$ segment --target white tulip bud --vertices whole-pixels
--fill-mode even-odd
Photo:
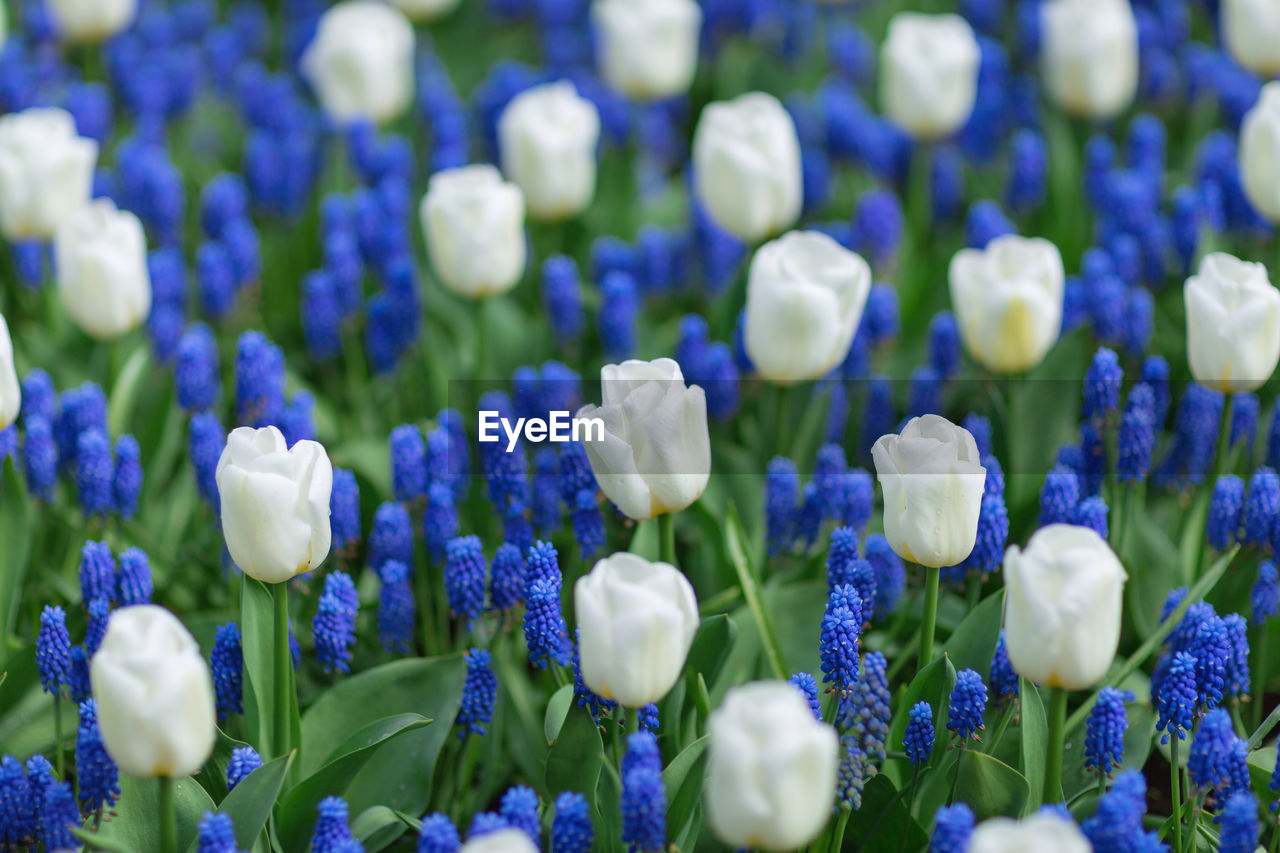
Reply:
[[[592,20],[596,28],[598,61],[604,80],[632,98],[667,98],[687,92],[696,73],[702,12],[696,0],[596,0],[591,9]]]
[[[880,436],[871,450],[883,497],[885,535],[894,551],[902,558],[929,567],[953,566],[967,558],[974,547],[986,474],[971,432],[934,413],[911,419],[899,435]]]
[[[538,849],[523,830],[508,828],[474,837],[459,849],[459,853],[538,853]]]
[[[1034,532],[1024,551],[1013,545],[1006,552],[1003,569],[1006,588],[1004,621],[1005,637],[1010,663],[1017,673],[1040,685],[1076,690],[1090,687],[1103,677],[1114,659],[1121,628],[1122,593],[1127,574],[1108,544],[1091,528],[1053,523]]]
[[[929,15],[913,12],[900,12],[891,19],[881,53],[879,82],[881,105],[888,117],[914,137],[921,139],[937,139],[952,135],[966,123],[972,111],[976,94],[980,54],[978,42],[968,22],[956,14]]]
[[[526,243],[524,231],[524,200],[520,189],[513,183],[505,182],[493,165],[481,164],[443,170],[432,176],[420,207],[420,218],[432,267],[446,288],[464,298],[480,299],[508,292],[518,283],[526,265]]]
[[[1044,239],[1005,235],[991,241],[985,249],[962,249],[953,257],[949,269],[951,301],[965,348],[973,359],[989,370],[1003,374],[1018,373],[1037,367],[1058,339],[1061,327],[1064,296],[1064,270],[1060,252],[1054,244]]]
[[[98,150],[97,142],[77,135],[72,115],[59,108],[32,108],[19,113],[0,116],[0,232],[10,240],[52,238],[61,223],[89,202]]]
[[[211,754],[217,735],[213,686],[210,671],[192,635],[172,613],[154,604],[123,607],[111,613],[102,643],[90,662],[90,676],[103,743],[111,758],[125,774],[137,778],[186,778],[200,769]]]
[[[1129,0],[1047,0],[1040,7],[1042,36],[1041,53],[1041,69],[1049,95],[1064,111],[1093,119],[1108,119],[1117,115],[1133,102],[1138,82],[1138,42],[1137,27]]]
[[[746,303],[745,348],[758,374],[767,379],[784,384],[819,378],[845,358],[860,321],[871,284],[871,270],[864,259],[819,231],[791,232],[760,247],[751,262]]]
[[[459,0],[390,0],[398,9],[413,21],[426,22],[442,17],[455,9],[459,5]]]
[[[317,567],[326,558],[331,544],[330,497],[332,486],[332,467],[324,447],[315,441],[301,440],[289,449],[282,434],[274,425],[259,429],[240,427],[230,433],[216,469],[224,536],[231,559],[247,574],[265,583],[278,583]]]
[[[146,321],[152,303],[152,291],[147,259],[146,240],[142,224],[133,213],[117,209],[111,200],[103,198],[94,201],[74,213],[59,226],[54,243],[54,251],[58,292],[67,314],[87,335],[102,340],[114,339],[131,331]]]
[[[630,708],[639,708],[663,698],[677,682],[700,622],[695,592],[686,577],[671,564],[649,561],[628,552],[620,552],[596,563],[590,573],[577,580],[574,591],[583,681],[594,693]]]
[[[1280,82],[1273,81],[1262,87],[1258,100],[1245,116],[1240,130],[1239,167],[1244,191],[1251,205],[1271,222],[1280,222]]]
[[[315,36],[302,56],[300,69],[328,113],[340,123],[365,118],[379,124],[389,123],[403,114],[412,101],[414,86],[414,36],[411,24],[394,6],[374,0],[345,0],[327,10],[320,20]]]
[[[791,227],[800,215],[803,187],[799,138],[793,120],[776,97],[754,91],[731,100],[707,104],[699,118],[692,143],[696,195],[713,219],[722,227],[749,243]]]
[[[1272,0],[1223,0],[1220,7],[1221,34],[1227,50],[1240,65],[1266,78],[1274,77],[1280,70],[1280,5]]]
[[[626,516],[638,520],[682,510],[700,497],[708,482],[711,462],[704,390],[698,386],[686,387],[681,370],[675,360],[662,358],[649,362],[633,360],[601,368],[603,406],[588,405],[579,410],[578,418],[598,418],[604,422],[604,439],[583,442],[599,487]]]
[[[1280,292],[1269,282],[1265,266],[1259,263],[1246,262],[1225,253],[1213,253],[1204,257],[1197,273],[1187,279],[1184,289],[1187,323],[1187,351],[1192,374],[1198,382],[1216,390],[1227,392],[1254,391],[1270,378],[1280,358]]]
[[[1091,853],[1092,845],[1075,824],[1058,815],[1049,813],[1037,813],[1021,821],[1003,817],[992,818],[978,825],[971,836],[967,848],[967,853]]]
[[[502,112],[497,129],[502,170],[522,190],[530,215],[541,220],[558,221],[580,213],[590,204],[595,192],[597,167],[596,150],[600,133],[600,119],[594,104],[579,95],[571,82],[560,81],[533,87],[516,96]]]
[[[8,326],[4,316],[0,313],[0,430],[5,429],[17,419],[21,406],[21,386],[16,373],[12,343]]]
[[[834,802],[838,762],[838,739],[834,728],[815,719],[802,693],[784,681],[760,681],[729,689],[720,707],[708,718],[708,761],[704,800],[708,822],[719,840],[730,847],[778,851],[801,849],[815,838],[831,816]]]
[[[63,40],[73,43],[95,43],[105,41],[123,30],[134,20],[137,9],[137,0],[47,0],[50,12],[59,34]]]

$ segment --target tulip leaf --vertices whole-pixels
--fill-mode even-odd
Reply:
[[[1140,503],[1133,501],[1128,505],[1136,509],[1132,518],[1126,516],[1124,521],[1126,546],[1122,555],[1123,564],[1128,568],[1128,579],[1125,585],[1125,614],[1130,620],[1138,636],[1148,636],[1158,628],[1163,605],[1170,590],[1182,583],[1175,570],[1180,558],[1177,548],[1166,532],[1149,517]]]
[[[910,785],[909,776],[905,786],[899,790],[885,774],[877,774],[869,779],[863,788],[861,807],[851,813],[844,838],[846,847],[856,839],[860,850],[923,850],[928,846],[927,832],[909,812],[908,794]]]
[[[956,669],[970,668],[982,673],[987,673],[997,645],[1002,621],[1004,593],[1002,589],[990,595],[970,611],[947,641],[944,648]]]
[[[730,652],[738,633],[738,626],[728,614],[718,614],[703,619],[693,641],[686,662],[686,671],[701,673],[708,684],[713,684]]]
[[[431,720],[416,714],[400,714],[374,722],[353,734],[333,750],[330,760],[288,792],[280,806],[277,827],[277,833],[285,849],[290,850],[302,848],[315,820],[318,803],[326,796],[345,794],[355,775],[383,744],[401,735],[429,725]]]
[[[160,782],[156,779],[136,779],[122,774],[119,781],[121,794],[114,809],[114,816],[103,822],[89,843],[99,849],[114,850],[118,848],[106,846],[117,844],[129,851],[153,851],[161,849],[159,834]],[[205,812],[213,811],[215,806],[204,788],[192,778],[173,780],[176,817],[178,849],[186,849],[194,844],[197,836],[197,824]]]
[[[215,802],[219,802],[227,796],[226,777],[232,750],[249,744],[231,737],[219,727],[214,749],[201,771],[195,777]]]
[[[993,756],[974,750],[965,750],[958,762],[958,775],[956,790],[964,792],[964,800],[971,807],[979,821],[999,815],[1016,816],[1021,814],[1030,794],[1030,786],[1027,778],[1013,768]]]
[[[582,794],[590,801],[594,800],[604,758],[604,747],[600,730],[585,708],[571,707],[559,735],[549,751],[546,763],[546,790],[550,792],[576,791]]]
[[[679,838],[690,822],[701,799],[705,771],[707,738],[703,736],[692,742],[674,758],[663,771],[664,786],[668,803],[667,818],[668,838]],[[688,849],[682,845],[679,849]]]
[[[346,678],[322,692],[308,708],[301,724],[303,746],[295,772],[301,779],[313,774],[334,755],[333,745],[341,743],[349,733],[374,723],[387,714],[423,714],[434,720],[433,725],[399,736],[393,744],[385,745],[355,773],[347,792],[351,813],[356,814],[373,805],[383,805],[412,814],[421,814],[430,799],[435,766],[444,742],[452,735],[453,723],[459,707],[466,663],[460,653],[438,658],[415,658],[392,661]]]
[[[764,651],[774,678],[784,679],[789,675],[777,635],[764,604],[759,585],[749,561],[746,550],[746,538],[734,504],[729,502],[725,529],[725,540],[726,550],[738,576],[739,584],[759,631]]]
[[[265,764],[245,776],[217,807],[216,811],[230,816],[234,825],[237,848],[250,849],[266,825],[296,753],[292,752]],[[195,853],[197,845],[194,841],[188,848],[188,853]]]
[[[923,668],[908,685],[899,703],[890,727],[890,732],[886,745],[889,750],[901,750],[910,708],[920,701],[926,701],[932,707],[935,730],[935,743],[929,766],[937,766],[946,753],[947,735],[945,720],[949,695],[955,684],[956,673],[948,655],[944,655]],[[886,762],[885,770],[899,786],[911,777],[912,767],[904,760]]]
[[[409,830],[415,834],[420,830],[421,821],[411,816],[384,806],[372,806],[353,818],[350,823],[351,834],[362,843],[366,853],[374,853],[387,847]]]
[[[1044,775],[1048,732],[1047,718],[1044,703],[1037,687],[1026,678],[1021,678],[1019,691],[1020,711],[1020,769],[1025,779],[1032,781],[1026,806],[1028,812],[1035,810],[1041,805],[1040,786],[1034,783],[1043,780]]]
[[[243,687],[245,733],[254,746],[264,757],[273,754],[269,744],[273,677],[274,619],[274,605],[271,591],[260,581],[241,573],[241,607],[240,624],[244,669]]]
[[[554,744],[560,733],[574,698],[574,685],[566,684],[557,690],[548,702],[544,719],[544,732],[548,745]]]
[[[23,479],[16,467],[15,456],[11,455],[0,461],[0,543],[4,543],[0,550],[0,670],[7,659],[16,614],[22,598],[21,593],[29,561],[34,513]]]
[[[119,435],[129,431],[130,416],[133,412],[138,394],[152,379],[148,371],[150,365],[150,347],[140,342],[125,361],[111,389],[108,410],[109,435]]]

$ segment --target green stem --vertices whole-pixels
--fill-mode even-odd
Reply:
[[[1170,738],[1171,795],[1174,836],[1173,851],[1181,851],[1182,847],[1181,833],[1182,829],[1181,813],[1181,791],[1179,771],[1179,743],[1180,739],[1175,732]]]
[[[292,673],[289,640],[289,615],[287,582],[274,584],[273,593],[275,607],[274,642],[274,684],[273,731],[272,748],[276,757],[288,755],[290,735],[289,715],[291,704]]]
[[[1047,805],[1055,804],[1063,800],[1061,779],[1066,727],[1067,692],[1064,688],[1054,687],[1050,689],[1049,715],[1042,802]]]
[[[159,788],[160,853],[177,853],[176,807],[175,800],[175,781],[165,775],[158,778]]]
[[[994,754],[1008,727],[1012,719],[1014,711],[1016,699],[1010,701],[1008,705],[1002,714],[993,734],[987,740],[984,751],[989,754]]]
[[[838,853],[842,848],[843,840],[848,822],[851,814],[851,809],[847,807],[841,807],[840,813],[831,841],[829,849],[829,853]]]
[[[488,299],[481,299],[476,302],[475,309],[475,326],[474,330],[475,346],[475,355],[473,363],[473,380],[478,383],[484,380],[484,372],[487,368],[486,359],[488,342],[487,337],[487,315]],[[476,393],[480,393],[477,388]]]
[[[774,396],[775,413],[774,422],[774,456],[785,456],[786,442],[785,438],[786,432],[788,393],[787,387],[782,385],[774,385]]]
[[[1255,644],[1256,658],[1254,667],[1253,704],[1251,711],[1251,729],[1256,730],[1261,724],[1263,711],[1266,699],[1266,681],[1269,665],[1269,626],[1266,620],[1260,627],[1258,639]]]
[[[1215,478],[1227,472],[1227,465],[1231,451],[1230,440],[1233,394],[1227,391],[1224,395],[1222,413],[1219,424],[1219,434],[1214,464]]]
[[[923,670],[932,660],[940,577],[940,569],[936,567],[925,567],[925,575],[924,606],[920,628],[919,647],[919,652],[917,664],[918,671]]]
[[[58,781],[66,781],[63,739],[62,698],[60,691],[54,695],[53,703],[54,709],[56,772]]]
[[[1198,846],[1197,841],[1197,837],[1199,830],[1200,813],[1203,805],[1198,797],[1197,802],[1192,814],[1190,829],[1188,840],[1188,846],[1190,853],[1194,853]]]
[[[461,765],[461,771],[457,781],[458,785],[456,791],[454,805],[455,821],[459,823],[468,812],[467,806],[468,796],[472,791],[471,781],[475,768],[479,738],[469,734],[464,743]]]
[[[913,765],[913,772],[909,798],[906,804],[906,815],[898,849],[898,853],[902,853],[910,824],[912,811],[917,793],[920,773],[919,765]]]
[[[661,561],[676,566],[676,558],[674,534],[674,518],[672,513],[664,513],[657,516],[660,544],[660,555]]]

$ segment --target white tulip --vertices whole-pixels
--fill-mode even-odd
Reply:
[[[446,15],[458,6],[460,0],[391,0],[394,5],[413,21],[426,22]]]
[[[291,449],[275,425],[259,429],[240,427],[230,433],[216,469],[224,536],[231,559],[247,574],[265,583],[278,583],[317,567],[327,556],[331,543],[330,510],[332,467],[324,447],[315,441],[300,440]]]
[[[482,164],[444,170],[432,175],[420,207],[420,217],[428,252],[435,273],[449,290],[462,297],[478,299],[505,293],[518,283],[526,265],[526,243],[524,231],[524,198],[516,184],[504,181],[497,169],[490,165]]]
[[[799,140],[793,120],[776,97],[754,91],[731,100],[707,104],[696,126],[692,146],[696,195],[719,225],[747,242],[754,242],[791,226],[800,215],[802,200],[802,172]]]
[[[973,359],[989,370],[1003,374],[1023,372],[1039,365],[1058,338],[1061,327],[1064,296],[1064,269],[1060,252],[1054,244],[1042,238],[1026,238],[1016,235],[1004,235],[991,241],[985,249],[961,249],[952,259],[948,272],[952,306],[965,347]]]
[[[1259,263],[1246,262],[1225,253],[1213,253],[1204,257],[1197,273],[1187,279],[1184,289],[1187,323],[1187,351],[1192,374],[1198,382],[1216,390],[1227,392],[1253,391],[1270,378],[1280,358],[1280,293],[1269,282],[1265,266]]]
[[[864,259],[819,231],[796,231],[763,245],[754,255],[750,268],[746,303],[745,348],[757,372],[765,379],[788,384],[820,377],[845,358],[860,321],[871,284],[871,270]]]
[[[133,213],[117,209],[111,200],[103,198],[94,201],[74,213],[58,227],[54,248],[58,292],[65,309],[73,321],[90,336],[102,340],[114,339],[138,327],[148,316],[152,302],[152,289],[147,263],[146,240],[142,224]]]
[[[512,828],[507,828],[474,837],[459,849],[459,853],[538,853],[538,849],[523,830]]]
[[[91,688],[97,704],[98,723],[106,751],[124,773],[135,778],[184,778],[200,770],[211,753],[217,736],[213,681],[195,640],[175,615],[156,605],[139,605],[120,608],[111,614],[104,637],[90,664]]]
[[[300,69],[328,113],[341,123],[365,117],[379,124],[389,123],[403,114],[412,101],[414,85],[414,35],[411,24],[395,7],[376,0],[346,0],[330,8],[321,18],[315,35],[301,59]]]
[[[834,802],[838,761],[838,739],[834,728],[815,719],[802,693],[785,681],[760,681],[729,689],[720,707],[708,718],[708,760],[704,799],[708,821],[718,840],[731,847],[779,851],[800,849],[813,840],[830,818]]]
[[[12,343],[8,326],[4,316],[0,313],[0,429],[5,429],[17,419],[21,406],[21,386],[16,373]]]
[[[590,573],[577,580],[574,590],[583,681],[594,693],[630,708],[638,708],[663,698],[677,682],[700,623],[697,600],[693,588],[685,576],[670,563],[651,562],[628,552],[620,552],[596,563]]]
[[[696,71],[702,13],[696,0],[596,0],[591,9],[597,40],[596,51],[602,75],[613,86],[633,98],[665,98],[688,92]]]
[[[134,19],[137,9],[137,0],[46,0],[57,31],[63,40],[73,43],[95,43],[104,41],[125,29]]]
[[[971,836],[965,853],[1091,853],[1093,847],[1074,822],[1052,813],[1038,813],[1020,821],[1005,817],[992,818],[978,825]]]
[[[587,405],[578,412],[579,418],[598,418],[604,423],[604,439],[583,442],[600,490],[626,515],[636,521],[684,509],[700,497],[708,482],[711,462],[704,390],[698,386],[686,386],[679,365],[672,359],[662,358],[649,362],[634,360],[604,366],[601,372],[603,400],[602,406]]]
[[[979,45],[971,27],[965,19],[955,14],[930,15],[913,12],[900,12],[891,19],[881,53],[879,83],[881,105],[887,117],[918,139],[937,139],[952,135],[963,126],[971,114],[975,100],[980,56]]]
[[[77,135],[72,115],[59,108],[34,108],[0,117],[0,232],[11,240],[32,238],[47,239],[52,238],[60,224],[89,201],[98,150],[97,142]]]
[[[1258,100],[1244,117],[1240,132],[1239,165],[1243,187],[1248,200],[1257,211],[1272,222],[1280,222],[1280,82],[1273,81],[1262,87]]]
[[[1006,588],[1004,620],[1005,638],[1010,662],[1017,673],[1041,685],[1076,690],[1090,687],[1103,677],[1114,658],[1121,629],[1122,593],[1127,574],[1109,545],[1091,528],[1053,523],[1034,532],[1024,551],[1013,545],[1006,552],[1003,569]]]
[[[1069,113],[1094,119],[1113,118],[1131,104],[1136,93],[1138,78],[1138,39],[1137,26],[1129,0],[1047,0],[1041,6],[1041,71],[1050,97]]]
[[[1266,78],[1274,77],[1280,70],[1280,4],[1272,0],[1223,0],[1220,7],[1221,34],[1227,50],[1239,64]]]
[[[590,204],[595,192],[597,167],[596,150],[600,133],[600,118],[593,103],[579,96],[573,84],[565,80],[533,87],[516,96],[501,113],[497,131],[503,172],[521,188],[531,217],[555,222],[580,213]]]
[[[967,558],[974,547],[986,475],[973,436],[969,431],[934,413],[911,419],[899,434],[881,436],[871,449],[878,480],[883,491],[884,533],[894,551],[902,558],[929,567],[953,566]]]

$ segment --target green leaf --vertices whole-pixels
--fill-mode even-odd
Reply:
[[[863,789],[861,808],[851,813],[845,836],[846,849],[854,839],[860,844],[859,849],[869,851],[924,850],[928,843],[928,833],[910,814],[906,788],[899,790],[885,774],[877,774],[869,779]]]
[[[926,701],[933,709],[935,732],[935,744],[929,766],[936,766],[947,752],[945,718],[948,697],[955,684],[956,673],[949,657],[945,654],[920,671],[908,685],[901,699],[891,724],[887,747],[891,750],[901,749],[910,708],[920,701]],[[884,771],[892,777],[895,784],[901,786],[910,776],[912,768],[904,759],[886,762]]]
[[[95,836],[103,843],[123,845],[123,849],[130,851],[155,851],[160,849],[159,826],[159,781],[155,779],[136,779],[122,775],[120,779],[121,794],[116,805],[114,817],[102,824]],[[197,825],[204,812],[213,811],[215,807],[205,790],[191,778],[174,780],[174,799],[176,814],[178,849],[186,849],[196,841]]]
[[[664,786],[668,803],[667,820],[669,838],[678,838],[694,815],[695,810],[701,800],[705,770],[707,738],[703,736],[692,742],[674,758],[663,771]]]
[[[1048,728],[1045,705],[1037,687],[1026,678],[1021,678],[1019,691],[1020,707],[1020,770],[1026,780],[1040,780],[1044,778]],[[1040,808],[1040,798],[1033,785],[1027,803],[1027,812]]]
[[[130,416],[133,412],[138,393],[153,379],[147,369],[150,365],[150,346],[140,343],[127,358],[111,389],[108,411],[109,434],[118,435],[129,431]]]
[[[726,613],[704,618],[692,643],[685,667],[686,671],[701,673],[708,684],[713,684],[732,648],[738,633],[738,626]]]
[[[348,799],[353,815],[378,804],[411,814],[422,814],[430,799],[435,766],[444,742],[452,735],[454,719],[459,708],[466,663],[460,653],[440,658],[414,658],[395,661],[369,669],[329,687],[311,704],[302,720],[300,767],[294,769],[302,777],[311,775],[334,754],[332,748],[352,733],[388,714],[422,714],[434,720],[433,725],[403,734],[377,751],[354,777],[348,788]]]
[[[234,824],[237,847],[248,850],[252,847],[266,825],[296,753],[292,752],[288,755],[280,757],[265,764],[244,777],[217,807],[216,811],[230,816]],[[196,851],[197,845],[194,841],[188,848],[188,853]]]
[[[356,816],[350,823],[352,835],[362,843],[367,853],[374,853],[390,845],[407,831],[418,833],[422,821],[384,806],[373,806]]]
[[[1021,815],[1030,795],[1030,786],[1026,777],[1013,768],[990,755],[966,749],[959,763],[959,776],[957,784],[957,791],[963,792],[963,799],[973,810],[978,821],[999,815],[1016,816]]]
[[[957,669],[971,668],[979,672],[987,672],[997,644],[1002,621],[1004,593],[1000,590],[987,597],[969,612],[945,644],[944,649]]]
[[[280,806],[277,828],[277,833],[286,850],[298,849],[304,845],[316,817],[317,806],[324,797],[332,795],[343,795],[351,784],[354,776],[382,745],[403,734],[429,725],[431,720],[416,714],[399,714],[370,724],[349,737],[334,750],[329,761],[289,791]]]
[[[745,548],[746,539],[734,505],[730,501],[725,528],[725,546],[731,562],[737,574],[740,586],[758,628],[765,654],[775,678],[786,679],[788,674],[778,638],[763,602],[758,581],[749,562]]]
[[[273,673],[274,623],[274,605],[271,591],[263,584],[250,576],[241,574],[241,602],[240,625],[244,665],[244,720],[246,736],[264,757],[273,754],[270,742]]]
[[[548,702],[544,719],[544,732],[548,745],[554,744],[562,728],[574,698],[574,685],[566,684],[557,690]]]
[[[30,553],[34,511],[23,480],[16,467],[14,455],[0,461],[0,543],[4,543],[0,550],[0,669],[4,668],[19,605]]]
[[[590,801],[594,800],[604,758],[604,748],[601,733],[588,711],[584,708],[573,707],[569,711],[558,737],[549,750],[546,766],[546,790],[550,792],[576,791],[582,794]]]

